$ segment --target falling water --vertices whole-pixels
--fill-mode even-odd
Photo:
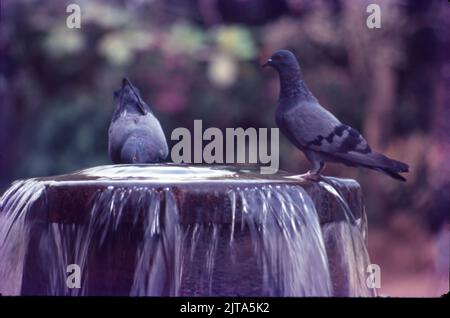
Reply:
[[[324,224],[322,228],[324,240],[328,246],[333,246],[334,250],[328,249],[328,254],[329,262],[335,262],[333,267],[337,273],[330,273],[335,276],[334,293],[337,296],[377,296],[376,290],[367,288],[366,282],[367,276],[363,275],[354,275],[363,269],[366,269],[370,261],[366,247],[367,243],[367,224],[366,215],[364,212],[359,219],[355,219],[354,215],[338,189],[338,181],[333,178],[327,178],[318,184],[335,197],[342,209],[340,211],[343,217],[340,221]],[[343,262],[344,258],[347,261]]]
[[[366,287],[366,270],[369,260],[366,248],[366,224],[364,212],[357,219],[341,190],[348,186],[342,179],[327,178],[317,184],[302,185],[283,174],[263,178],[251,169],[239,169],[227,167],[145,166],[103,166],[53,178],[39,178],[16,182],[0,199],[0,293],[7,295],[91,295],[246,296],[374,296],[374,291]],[[328,193],[336,202],[335,220],[322,222],[319,209],[313,199],[312,192]],[[67,284],[69,263],[80,266],[81,280],[80,288],[69,288]]]

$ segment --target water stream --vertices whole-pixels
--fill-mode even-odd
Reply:
[[[210,296],[375,296],[374,291],[366,287],[366,267],[370,263],[366,247],[367,224],[364,215],[356,220],[341,190],[347,184],[339,179],[327,178],[317,184],[312,191],[325,191],[335,199],[342,218],[321,225],[316,205],[306,188],[282,173],[271,177],[263,177],[250,168],[184,166],[166,165],[162,166],[109,166],[97,167],[58,177],[38,178],[15,182],[0,199],[0,292],[4,295],[55,295]],[[81,269],[80,288],[69,288],[67,282],[69,274],[66,267],[74,263]]]

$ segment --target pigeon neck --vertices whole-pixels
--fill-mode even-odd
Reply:
[[[315,99],[312,94],[304,82],[300,70],[294,70],[296,71],[284,72],[279,72],[280,80],[280,99],[293,98]]]

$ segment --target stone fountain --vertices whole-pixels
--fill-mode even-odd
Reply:
[[[366,269],[370,263],[366,247],[367,227],[360,185],[352,180],[325,177],[320,181],[305,181],[283,172],[268,176],[259,174],[259,168],[248,166],[194,166],[165,164],[161,165],[124,165],[95,167],[66,175],[17,181],[0,198],[0,292],[4,295],[74,295],[189,296],[376,296],[376,291],[366,286]],[[76,287],[68,285],[68,268],[72,263],[79,267],[81,284]]]

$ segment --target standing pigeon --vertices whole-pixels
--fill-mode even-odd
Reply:
[[[349,166],[360,166],[382,172],[397,180],[406,181],[399,173],[408,172],[409,168],[407,164],[389,158],[379,153],[373,152],[367,142],[357,130],[340,122],[334,115],[322,107],[305,84],[299,64],[294,54],[286,50],[279,50],[274,53],[264,66],[270,66],[278,70],[280,81],[280,93],[276,115],[276,123],[285,136],[297,147],[302,150],[313,167],[304,177],[311,179],[318,179],[325,166],[325,162],[333,162],[342,163]]]
[[[116,164],[155,163],[162,161],[168,156],[168,148],[166,139],[160,124],[152,112],[150,108],[142,99],[138,90],[132,85],[128,79],[124,78],[122,82],[122,86],[120,90],[114,92],[115,108],[109,129],[109,155],[111,160]]]

